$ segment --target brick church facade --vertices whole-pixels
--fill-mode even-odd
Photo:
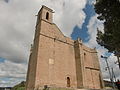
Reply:
[[[53,23],[52,18],[53,20],[53,10],[45,6],[42,6],[42,7],[38,13],[38,16],[36,26],[34,41],[34,43],[32,47],[29,59],[28,71],[27,75],[27,79],[26,90],[33,90],[38,88],[43,87],[46,85],[49,87],[53,87],[70,88],[77,88],[96,89],[100,89],[104,87],[104,86],[101,74],[99,63],[96,50],[94,49],[89,48],[84,45],[80,39],[74,41],[67,37],[63,35],[63,34],[57,26],[57,25]]]

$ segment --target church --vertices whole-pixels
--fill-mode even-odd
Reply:
[[[100,89],[104,88],[104,85],[101,73],[100,66],[98,58],[96,49],[92,49],[87,47],[83,44],[81,39],[73,40],[67,37],[63,34],[55,23],[53,23],[53,10],[43,5],[39,12],[38,13],[34,39],[30,54],[28,68],[26,84],[26,90],[43,90],[41,89],[45,87],[56,88],[77,89]]]

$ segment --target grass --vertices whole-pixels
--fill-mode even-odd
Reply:
[[[11,89],[13,90],[25,90],[25,81],[22,81],[22,82],[16,85]]]
[[[25,90],[25,87],[20,87],[18,88],[16,89],[18,90]]]

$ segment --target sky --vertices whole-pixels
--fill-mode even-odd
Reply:
[[[82,39],[84,44],[89,47],[92,48],[96,48],[98,52],[98,55],[101,67],[102,74],[104,79],[109,80],[109,76],[108,71],[105,70],[106,64],[104,59],[100,58],[101,55],[105,55],[108,56],[108,60],[110,68],[114,67],[114,71],[117,78],[120,78],[120,71],[118,67],[115,63],[117,61],[116,57],[112,54],[108,54],[106,49],[97,44],[96,40],[97,28],[99,28],[103,33],[103,21],[96,20],[98,15],[97,15],[94,10],[94,5],[93,7],[94,0],[44,0],[0,0],[0,12],[1,10],[0,17],[0,86],[4,87],[5,86],[13,86],[17,84],[26,79],[27,68],[30,51],[30,47],[32,43],[34,36],[35,26],[37,17],[36,16],[42,5],[45,5],[55,11],[54,16],[54,21],[65,35],[73,39],[75,41],[78,37]]]

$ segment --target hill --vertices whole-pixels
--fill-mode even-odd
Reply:
[[[24,81],[23,81],[19,84],[15,85],[12,89],[13,90],[25,90],[25,86],[26,82]]]

